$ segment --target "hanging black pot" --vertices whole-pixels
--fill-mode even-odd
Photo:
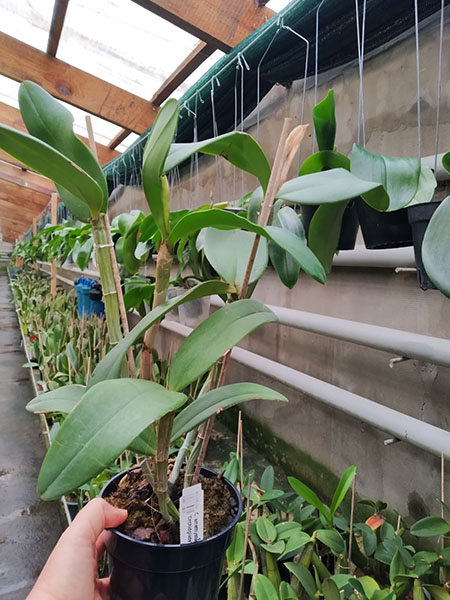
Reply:
[[[419,284],[422,290],[436,289],[426,273],[422,259],[422,244],[425,232],[432,216],[440,204],[440,202],[429,202],[414,205],[407,207],[408,218],[412,229],[413,244]]]
[[[408,218],[407,210],[405,208],[390,212],[380,212],[367,205],[362,199],[358,199],[357,204],[357,211],[363,237],[367,249],[383,249],[412,246],[412,233]]]
[[[242,501],[240,493],[227,479],[223,478],[225,484],[230,491],[236,513],[231,522],[222,532],[202,541],[189,544],[181,544],[163,545],[140,541],[126,535],[115,529],[110,530],[106,540],[106,548],[109,554],[110,564],[110,600],[216,600],[226,550],[231,542],[234,529],[242,513]],[[107,497],[115,491],[120,481],[127,472],[122,472],[109,481],[101,493],[101,497]],[[216,477],[216,472],[202,467],[201,474],[205,477]]]
[[[344,212],[339,240],[337,250],[352,250],[355,246],[359,223],[355,200],[351,200],[348,204]],[[309,229],[312,218],[318,207],[309,205],[302,205],[301,210],[302,222],[304,226],[306,235],[308,238]]]

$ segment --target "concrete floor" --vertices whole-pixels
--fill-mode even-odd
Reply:
[[[25,405],[33,396],[33,389],[29,377],[28,369],[22,368],[26,359],[20,347],[21,338],[8,284],[7,274],[0,272],[0,548],[0,600],[24,600],[63,529],[58,504],[40,501],[36,493],[36,483],[39,470],[45,451],[45,445],[41,435],[39,419],[25,410]]]

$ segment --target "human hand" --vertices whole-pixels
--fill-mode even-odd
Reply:
[[[27,600],[107,600],[109,596],[109,578],[103,579],[97,579],[97,564],[105,549],[104,538],[107,533],[104,528],[116,527],[125,521],[128,511],[115,508],[102,499],[96,498],[88,503],[78,514],[72,523],[61,536],[39,577]]]

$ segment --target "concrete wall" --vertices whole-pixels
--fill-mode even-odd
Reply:
[[[376,429],[234,364],[229,379],[256,381],[279,388],[290,400],[289,404],[256,403],[246,406],[245,411],[250,418],[245,429],[267,452],[325,493],[330,493],[330,473],[339,474],[350,464],[358,464],[358,491],[361,496],[384,500],[401,513],[416,518],[440,511],[436,499],[440,486],[439,459],[402,442],[385,447],[383,442],[388,436]],[[412,361],[401,363],[391,370],[388,363],[391,357],[385,353],[276,325],[270,325],[250,337],[243,345],[257,353],[445,429],[450,426],[450,371],[444,368],[435,368]],[[323,288],[302,274],[293,291],[285,290],[270,268],[257,287],[254,297],[268,303],[352,320],[447,338],[450,334],[450,302],[437,291],[422,292],[417,286],[415,272],[396,273],[390,269],[336,267]],[[369,150],[393,155],[408,156],[417,154],[416,69],[414,36],[409,36],[365,62],[364,74],[367,145]],[[255,187],[255,179],[237,174],[224,160],[201,159],[199,178],[190,176],[189,168],[184,171],[172,194],[173,209],[192,207],[209,202],[211,195],[215,201],[234,200]],[[348,154],[357,136],[359,78],[357,64],[322,76],[317,97],[322,99],[330,88],[334,88],[337,107],[337,148]],[[420,36],[422,103],[422,155],[434,154],[439,23],[433,19],[422,28]],[[278,86],[264,99],[259,110],[261,120],[260,141],[269,158],[273,159],[283,119],[288,116],[299,123],[302,82],[296,82],[289,88]],[[450,149],[450,62],[443,60],[440,152]],[[447,14],[443,56],[450,56],[450,21]],[[314,103],[312,88],[307,91],[305,115],[309,118]],[[312,129],[302,147],[302,159],[311,152]],[[114,213],[131,208],[129,199],[117,202]],[[255,114],[246,119],[247,130],[255,136]],[[166,334],[162,343],[167,351],[175,341]],[[142,198],[133,207],[146,207]],[[439,191],[440,196],[447,192],[444,185]]]

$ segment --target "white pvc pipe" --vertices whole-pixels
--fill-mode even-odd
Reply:
[[[438,456],[442,454],[450,460],[450,433],[444,430],[404,414],[400,412],[343,389],[241,348],[234,348],[232,352],[232,359],[253,370],[282,383],[294,389],[375,427],[393,436]],[[193,330],[179,323],[164,320],[161,324],[164,329],[185,337]]]
[[[399,267],[415,269],[416,265],[414,255],[414,251],[412,247],[372,250],[368,250],[362,245],[356,245],[354,250],[341,251],[333,258],[333,266],[340,267],[382,268],[390,268],[395,269]]]
[[[273,311],[278,318],[280,324],[317,334],[334,338],[390,353],[396,356],[401,356],[420,360],[441,366],[450,367],[450,340],[394,329],[297,310],[266,304],[269,309]],[[223,306],[223,301],[217,296],[213,296],[211,303],[216,307]]]

